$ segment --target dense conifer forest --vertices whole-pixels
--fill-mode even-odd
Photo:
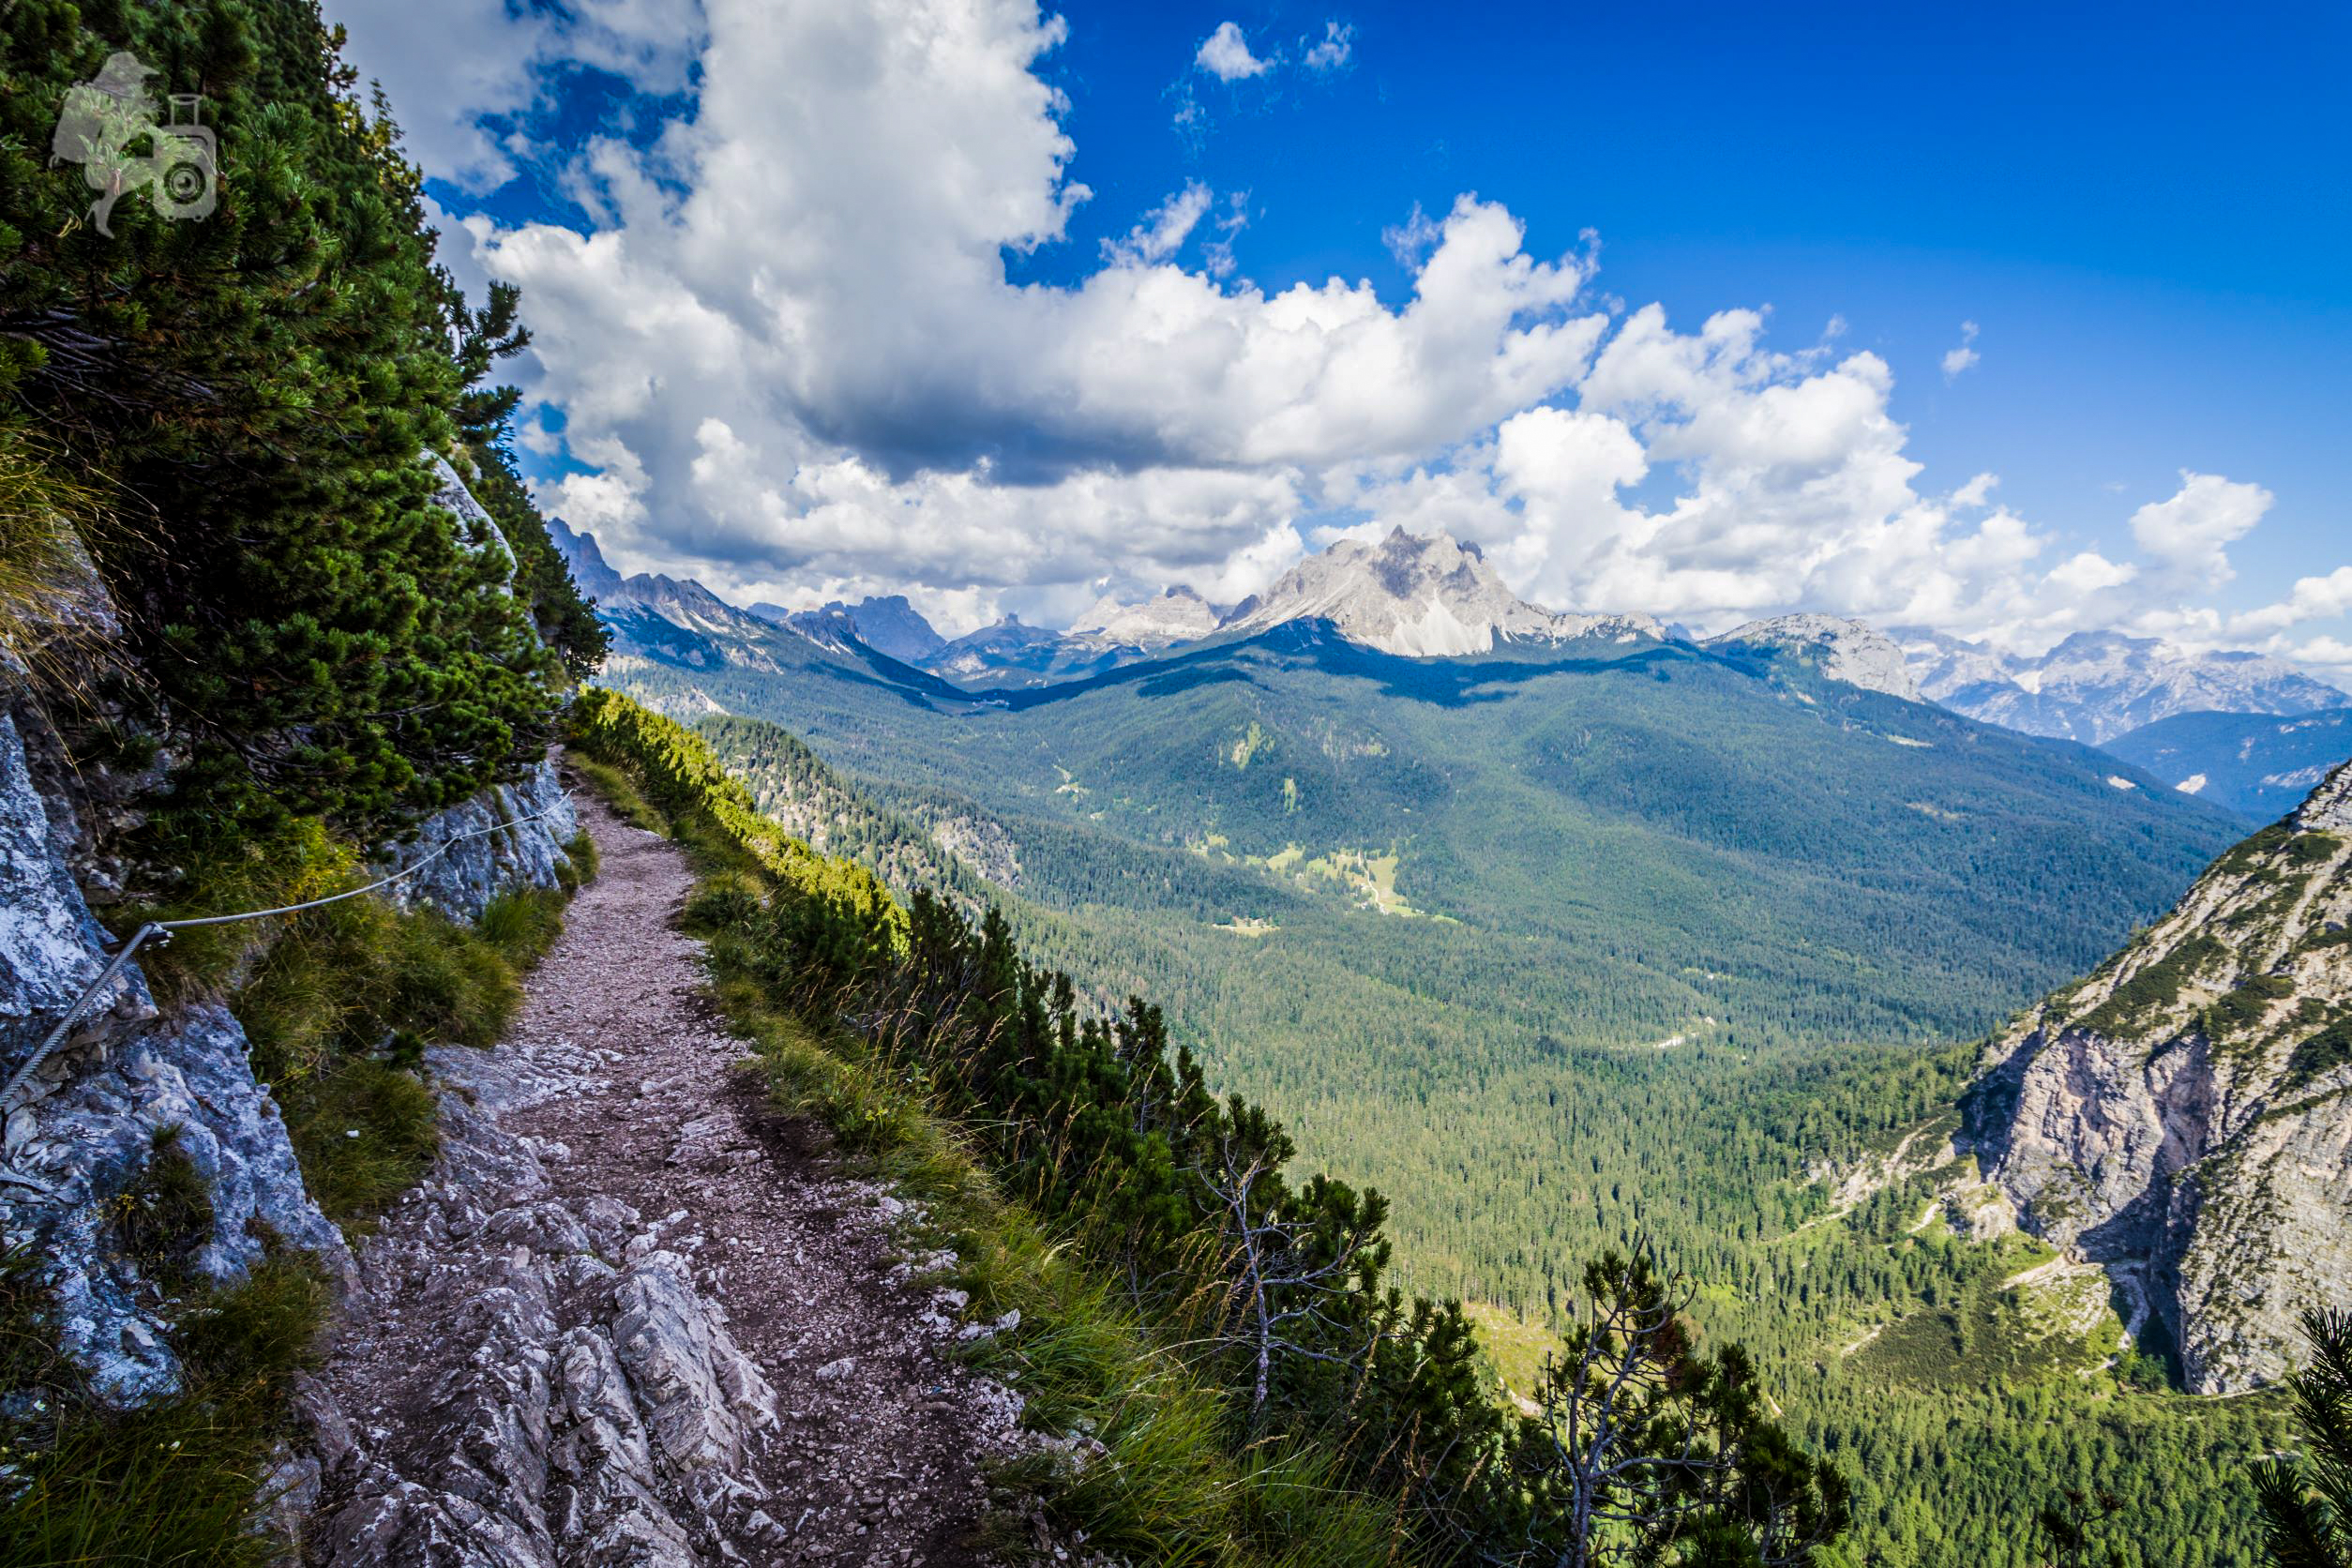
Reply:
[[[1087,822],[995,817],[952,791],[845,777],[776,726],[722,716],[698,726],[762,806],[820,803],[835,846],[909,885],[937,875],[959,900],[997,903],[1024,944],[1108,1008],[1131,992],[1153,998],[1214,1081],[1278,1109],[1307,1159],[1387,1196],[1399,1279],[1412,1288],[1496,1304],[1540,1340],[1571,1324],[1584,1259],[1643,1238],[1704,1284],[1696,1312],[1709,1332],[1750,1346],[1792,1430],[1852,1478],[1856,1529],[1835,1561],[2034,1567],[2051,1559],[2033,1515],[2073,1487],[2122,1499],[2114,1535],[2134,1561],[2218,1565],[2256,1561],[2260,1536],[2243,1466],[2280,1439],[2284,1403],[2273,1395],[2208,1401],[2172,1392],[2158,1355],[2103,1368],[2112,1343],[2050,1330],[2003,1281],[2050,1256],[2027,1240],[1977,1244],[1922,1218],[1932,1180],[1906,1176],[1846,1213],[1832,1200],[1836,1177],[1892,1153],[1907,1134],[1946,1135],[1976,1058],[1971,1045],[1822,1040],[1818,1014],[1762,1019],[1736,1034],[1629,1048],[1560,1039],[1559,1018],[1593,1019],[1595,1034],[1658,1029],[1600,970],[1514,961],[1508,945],[1473,927],[1385,916],[1209,854],[1137,843]],[[1018,852],[1018,895],[986,886],[939,848],[937,823],[996,820]],[[1253,936],[1229,927],[1243,909],[1278,928]]]

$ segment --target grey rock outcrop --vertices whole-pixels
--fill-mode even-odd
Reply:
[[[2202,1393],[2232,1393],[2275,1380],[2290,1365],[2298,1313],[2312,1306],[2352,1306],[2352,763],[2326,781],[2296,817],[2256,835],[2218,861],[2172,912],[2088,980],[2046,1001],[1996,1040],[1970,1102],[1965,1138],[2027,1227],[2078,1259],[2103,1266],[2125,1298],[2133,1332],[2158,1319],[2179,1349],[2187,1385]]]
[[[61,1058],[57,1082],[8,1118],[8,1150],[10,1171],[44,1184],[46,1195],[14,1189],[7,1227],[10,1244],[31,1243],[48,1261],[45,1275],[61,1346],[89,1372],[94,1391],[113,1402],[130,1405],[171,1392],[179,1385],[179,1365],[164,1338],[167,1304],[112,1229],[113,1199],[140,1184],[162,1133],[206,1186],[213,1215],[210,1234],[195,1249],[189,1267],[216,1285],[240,1280],[276,1244],[308,1251],[348,1288],[356,1279],[342,1236],[311,1201],[278,1108],[251,1074],[243,1030],[224,1007],[204,1003],[79,1058]]]
[[[40,1280],[53,1300],[60,1345],[85,1368],[99,1396],[128,1405],[177,1388],[179,1365],[166,1341],[164,1293],[123,1246],[108,1216],[115,1199],[143,1182],[159,1135],[168,1133],[209,1190],[214,1226],[188,1263],[195,1274],[219,1284],[240,1278],[275,1241],[309,1250],[347,1281],[353,1265],[340,1235],[309,1199],[282,1122],[264,1087],[254,1082],[242,1030],[224,1007],[202,1004],[160,1019],[137,963],[124,971],[23,1085],[6,1117],[0,1224],[8,1246],[28,1246],[45,1260]],[[85,903],[65,852],[76,836],[57,829],[67,807],[36,789],[14,722],[0,716],[0,1040],[10,1075],[106,967],[105,934]]]
[[[517,784],[498,786],[428,819],[388,852],[386,869],[397,873],[430,858],[431,864],[392,887],[394,897],[404,907],[430,905],[459,919],[476,919],[496,896],[521,887],[554,888],[566,863],[565,845],[579,833],[578,820],[550,761],[545,761]]]
[[[1903,650],[1886,635],[1862,623],[1817,613],[1801,613],[1749,623],[1708,641],[1707,646],[1743,644],[1788,650],[1817,660],[1822,675],[1858,687],[1917,701],[1925,701],[1907,666]]]
[[[561,1198],[537,1145],[502,1126],[500,1110],[557,1095],[603,1065],[589,1055],[554,1050],[531,1061],[511,1052],[435,1051],[435,1071],[460,1091],[443,1097],[441,1156],[426,1182],[405,1199],[366,1251],[363,1267],[382,1318],[354,1326],[356,1355],[369,1355],[369,1334],[396,1335],[402,1312],[440,1312],[433,1335],[459,1348],[430,1376],[403,1364],[396,1351],[367,1380],[376,1410],[308,1409],[309,1444],[287,1476],[317,1512],[305,1547],[311,1561],[348,1565],[469,1563],[544,1568],[559,1563],[698,1564],[781,1539],[756,1461],[778,1420],[777,1394],[732,1337],[723,1307],[698,1288],[692,1267],[636,1210],[604,1198]]]
[[[107,934],[92,915],[66,857],[75,836],[63,805],[44,799],[31,775],[22,737],[13,717],[0,712],[0,1074],[11,1073],[106,967]],[[66,1044],[68,1049],[116,1034],[156,1013],[143,978],[135,969],[127,972],[76,1025]]]
[[[427,451],[422,460],[433,472],[437,483],[433,502],[456,520],[460,540],[476,551],[493,551],[500,567],[500,589],[511,595],[517,564],[514,551],[493,519],[472,493],[449,461],[438,453]]]

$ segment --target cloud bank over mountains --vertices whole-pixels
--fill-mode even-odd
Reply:
[[[1270,293],[1230,274],[1247,196],[1191,182],[1121,221],[1096,269],[1073,287],[1014,282],[1005,257],[1064,243],[1071,213],[1093,194],[1073,176],[1067,99],[1042,73],[1067,28],[1027,0],[593,0],[486,23],[466,0],[403,5],[347,0],[358,62],[406,106],[447,103],[438,12],[469,32],[467,56],[507,62],[455,77],[464,111],[405,128],[430,172],[484,191],[524,164],[557,181],[589,225],[466,218],[460,268],[521,283],[536,344],[527,391],[559,417],[572,468],[544,499],[605,542],[618,564],[688,572],[742,596],[799,603],[902,589],[951,628],[1013,604],[1033,618],[1073,614],[1102,590],[1184,582],[1221,601],[1259,590],[1306,551],[1343,535],[1443,529],[1482,545],[1515,592],[1550,607],[1647,611],[1711,629],[1802,608],[2038,646],[2087,626],[2250,645],[2342,669],[2352,649],[2296,629],[2352,608],[2352,567],[2301,580],[2274,603],[2231,616],[2209,606],[2239,541],[2271,504],[2260,486],[2195,472],[2132,515],[2133,559],[2074,549],[1997,502],[1990,474],[1939,494],[1907,451],[1889,364],[1837,339],[1774,348],[1760,309],[1727,309],[1689,328],[1596,294],[1597,242],[1549,254],[1501,203],[1471,193],[1390,234],[1413,279],[1401,303],[1342,278]],[[518,130],[554,78],[586,64],[679,104],[664,122],[552,147]],[[1231,83],[1274,68],[1229,23],[1178,66]],[[1344,64],[1358,42],[1334,23],[1295,52],[1304,69]],[[1972,323],[1945,374],[1976,364]]]

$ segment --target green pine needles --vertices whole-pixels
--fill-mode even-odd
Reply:
[[[2276,1568],[2352,1568],[2352,1311],[2308,1312],[2302,1319],[2303,1334],[2312,1355],[2312,1364],[2287,1380],[2297,1417],[2310,1445],[2304,1456],[2269,1459],[2255,1470],[2254,1487],[2266,1527],[2268,1550]]]
[[[499,447],[512,397],[475,389],[496,357],[520,346],[511,294],[472,312],[434,257],[418,180],[381,104],[365,112],[312,0],[18,0],[0,41],[8,90],[0,102],[0,411],[40,428],[47,460],[123,511],[125,525],[82,540],[123,620],[123,655],[145,678],[102,694],[177,759],[146,858],[166,865],[189,845],[233,841],[294,815],[318,815],[350,830],[375,832],[466,797],[541,754],[567,676],[601,656],[602,641]],[[47,157],[65,97],[120,50],[152,68],[151,94],[196,94],[219,145],[217,211],[173,220],[136,190],[111,209],[112,237],[94,227],[83,171]],[[505,593],[505,552],[475,546],[434,504],[429,449],[483,471],[484,500],[517,558],[517,595]]]

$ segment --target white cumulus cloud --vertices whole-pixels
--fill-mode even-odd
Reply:
[[[2168,500],[2141,506],[2131,518],[2131,532],[2140,548],[2170,569],[2178,579],[2192,585],[2225,583],[2236,576],[2227,555],[2227,546],[2253,529],[2272,505],[2273,495],[2260,486],[2182,470],[2180,490]]]
[[[1598,245],[1550,250],[1500,202],[1463,193],[1440,214],[1385,215],[1410,289],[1400,300],[1338,276],[1270,292],[1232,278],[1249,198],[1189,180],[1103,249],[1102,265],[1068,285],[1015,281],[1006,257],[1063,244],[1080,203],[1064,98],[1041,72],[1066,30],[1031,0],[608,0],[565,35],[529,14],[505,23],[526,72],[488,65],[434,101],[475,100],[418,147],[439,173],[485,156],[466,133],[540,99],[546,71],[624,55],[630,37],[671,50],[643,68],[686,105],[649,143],[593,138],[561,170],[589,223],[465,221],[460,266],[521,284],[535,338],[525,389],[557,422],[575,471],[542,492],[626,567],[689,572],[738,596],[778,600],[901,590],[955,625],[1012,609],[1035,618],[1077,610],[1105,579],[1140,586],[1183,580],[1221,600],[1245,596],[1337,531],[1442,528],[1481,544],[1517,591],[1553,606],[1648,611],[1712,629],[1750,616],[1807,608],[2038,645],[2091,625],[2325,651],[2309,628],[2352,611],[2352,571],[2319,568],[2272,602],[2231,615],[2211,602],[2230,551],[2272,504],[2262,487],[2198,472],[2127,516],[2131,548],[2073,537],[1996,502],[1993,475],[1925,484],[1883,357],[1840,345],[1841,321],[1806,348],[1773,349],[1762,309],[1724,309],[1685,329],[1654,305],[1619,313],[1591,295]],[[1268,69],[1231,23],[1203,45],[1202,70],[1229,68]],[[466,26],[467,0],[419,0],[402,9],[410,34]]]
[[[1228,83],[1263,74],[1273,67],[1273,60],[1254,56],[1240,26],[1232,21],[1225,21],[1199,46],[1195,63],[1201,69]]]

